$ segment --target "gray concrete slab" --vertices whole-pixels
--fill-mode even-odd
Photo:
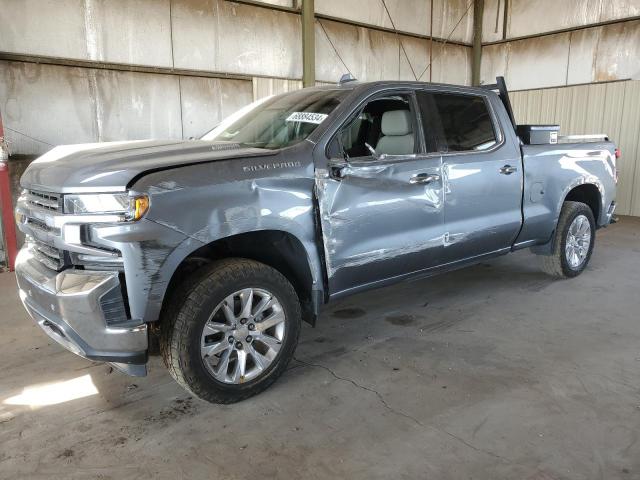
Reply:
[[[296,357],[287,373],[266,393],[237,405],[215,407],[192,398],[175,384],[155,357],[149,378],[133,379],[79,358],[51,343],[28,318],[19,305],[11,273],[0,276],[0,478],[322,478],[547,479],[640,478],[640,331],[638,322],[640,271],[640,219],[624,218],[622,222],[598,233],[596,250],[588,271],[574,280],[554,281],[538,271],[536,259],[526,251],[434,278],[361,294],[329,306],[316,329],[304,327]],[[33,387],[55,382],[47,391]]]

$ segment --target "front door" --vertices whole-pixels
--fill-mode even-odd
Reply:
[[[444,230],[442,168],[441,155],[428,152],[422,128],[422,121],[417,112],[415,97],[412,92],[387,92],[371,99],[351,117],[335,137],[339,152],[335,152],[329,164],[329,175],[316,181],[330,294],[334,295],[394,280],[413,272],[417,272],[441,263]]]

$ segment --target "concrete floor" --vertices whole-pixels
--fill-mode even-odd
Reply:
[[[13,274],[0,274],[0,478],[252,478],[537,479],[640,479],[640,219],[624,218],[622,222],[598,233],[597,246],[588,271],[574,280],[553,281],[537,270],[537,259],[525,251],[443,276],[354,296],[328,308],[316,329],[304,327],[296,357],[288,372],[268,391],[239,405],[215,406],[193,399],[177,386],[154,357],[149,377],[133,379],[72,355],[51,342],[24,313],[15,293]],[[94,385],[97,393],[48,406],[35,404],[60,402],[59,393],[89,395]],[[72,381],[43,390],[28,389],[45,383]]]

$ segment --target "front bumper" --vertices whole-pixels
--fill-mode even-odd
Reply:
[[[70,351],[91,360],[108,362],[126,373],[133,375],[145,375],[148,343],[147,326],[144,322],[131,321],[124,325],[113,326],[107,324],[101,300],[106,296],[111,299],[115,290],[119,292],[121,288],[118,273],[114,271],[67,270],[58,272],[49,269],[33,258],[28,249],[22,248],[16,260],[15,270],[21,300],[30,315],[51,338]]]

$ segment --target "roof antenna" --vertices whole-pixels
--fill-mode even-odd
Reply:
[[[347,73],[342,75],[338,83],[341,85],[349,82],[356,81],[358,80],[350,73]]]

